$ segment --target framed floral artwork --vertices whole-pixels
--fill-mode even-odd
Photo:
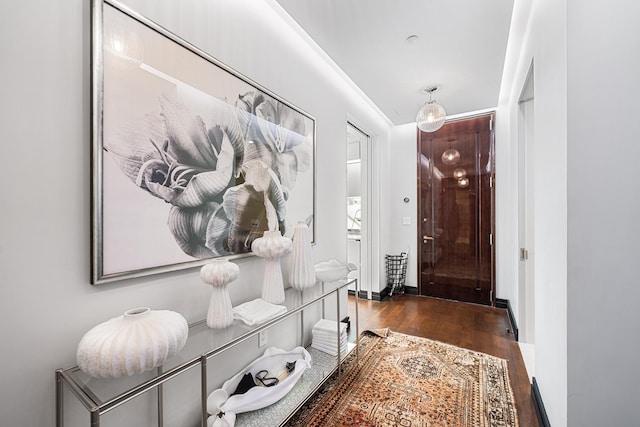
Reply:
[[[247,256],[251,250],[251,243],[268,230],[278,230],[284,235],[290,235],[297,220],[306,220],[314,236],[315,192],[315,122],[314,118],[170,32],[119,3],[111,0],[93,0],[92,8],[92,283],[96,284],[202,265],[210,258]]]

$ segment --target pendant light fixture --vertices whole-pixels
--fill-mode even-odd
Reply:
[[[448,140],[449,148],[444,151],[441,157],[443,164],[448,165],[453,165],[457,164],[460,160],[460,154],[458,150],[452,148],[451,144],[457,139],[452,138]]]
[[[416,123],[419,129],[425,132],[435,132],[443,126],[446,119],[446,110],[434,100],[432,100],[432,94],[438,90],[438,86],[428,86],[424,91],[429,94],[429,101],[424,104],[418,111],[416,117]]]
[[[464,178],[467,174],[466,170],[463,168],[456,168],[453,172],[453,177],[457,179]]]
[[[442,161],[444,164],[451,165],[458,163],[460,159],[460,154],[457,150],[453,148],[448,148],[450,149],[445,150],[442,155]]]

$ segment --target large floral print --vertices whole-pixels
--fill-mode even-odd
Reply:
[[[159,110],[145,114],[104,145],[104,150],[111,155],[124,175],[142,191],[167,203],[167,227],[178,245],[185,254],[198,259],[249,252],[253,241],[267,230],[280,230],[284,235],[287,231],[287,201],[289,193],[295,186],[297,174],[309,170],[312,158],[312,143],[306,136],[305,123],[297,112],[258,90],[240,94],[234,106],[228,108],[227,121],[222,123],[206,123],[202,117],[191,112],[185,104],[175,97],[161,96],[158,101]]]
[[[290,237],[296,221],[303,220],[312,225],[315,207],[315,122],[313,118],[164,28],[116,3],[99,0],[92,16],[92,133],[92,283],[96,284],[202,265],[206,259],[227,256],[241,256],[250,252],[253,241],[268,231],[276,231]]]

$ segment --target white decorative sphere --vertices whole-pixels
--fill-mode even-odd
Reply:
[[[122,315],[113,318],[94,327],[83,336],[78,345],[76,356],[78,366],[84,372],[93,377],[100,378],[113,378],[138,374],[152,369],[161,365],[169,358],[183,348],[186,343],[188,335],[188,323],[179,313],[167,310],[152,310],[146,306],[129,310]]]

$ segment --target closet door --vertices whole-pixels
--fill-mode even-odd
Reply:
[[[439,131],[432,133],[419,132],[418,151],[419,164],[418,171],[419,199],[418,216],[420,223],[418,240],[419,254],[419,294],[468,302],[492,305],[494,300],[492,275],[493,257],[491,244],[493,219],[492,204],[492,180],[493,164],[491,156],[493,142],[492,115],[446,123]]]

